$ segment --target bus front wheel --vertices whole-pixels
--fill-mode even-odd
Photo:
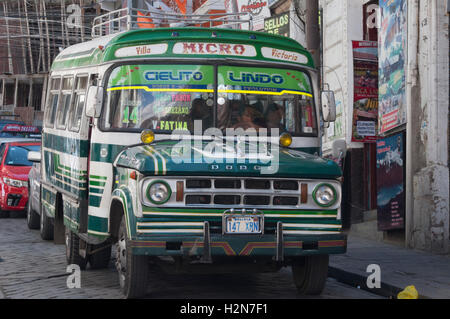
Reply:
[[[292,267],[293,279],[299,293],[303,295],[320,295],[324,289],[328,275],[329,255],[313,255],[304,257],[293,262]]]
[[[149,261],[147,256],[137,255],[133,255],[128,236],[125,219],[123,215],[121,222],[118,235],[118,241],[116,245],[116,266],[119,276],[119,281],[122,291],[126,298],[138,298],[144,295],[146,291],[149,271]]]

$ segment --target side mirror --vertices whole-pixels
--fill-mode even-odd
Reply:
[[[37,152],[29,151],[27,157],[30,162],[36,163],[40,163],[41,161],[41,153],[39,152]]]
[[[347,148],[346,141],[342,139],[338,140],[335,140],[332,144],[332,152],[333,158],[337,158],[340,159],[344,157],[347,151]]]
[[[327,91],[322,91],[321,97],[322,105],[322,110],[323,118],[324,122],[334,122],[336,119],[336,106],[334,92],[329,90]]]
[[[93,117],[97,118],[100,117],[102,103],[103,97],[103,87],[97,86],[90,86],[88,90],[88,92],[86,102],[86,110],[85,112],[87,117]]]

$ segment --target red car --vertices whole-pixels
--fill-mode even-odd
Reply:
[[[28,201],[28,175],[33,163],[27,160],[28,151],[33,151],[40,152],[40,141],[12,141],[2,143],[0,147],[0,216],[5,217],[12,214],[23,214]]]

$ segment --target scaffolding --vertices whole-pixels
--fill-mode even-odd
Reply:
[[[171,8],[171,0],[147,1],[138,9],[131,7],[138,0],[0,0],[0,116],[10,115],[14,119],[18,115],[27,124],[41,126],[49,71],[53,61],[62,50],[72,45],[105,35],[134,29],[168,27],[197,27],[242,28],[252,30],[252,16],[247,13],[227,13],[223,9],[211,14],[190,14],[192,8],[186,11]],[[204,0],[194,0],[194,7],[200,7]],[[182,4],[188,2],[179,1],[175,4]],[[101,7],[108,8],[109,12]]]
[[[42,108],[44,101],[48,75],[54,58],[65,48],[74,44],[86,41],[91,39],[91,28],[94,18],[104,13],[96,0],[2,0],[0,4],[0,116],[5,117],[17,118],[17,114],[26,123],[40,126],[42,121]]]
[[[173,12],[167,12],[160,9],[151,9],[131,8],[128,7],[112,11],[100,16],[96,17],[93,21],[91,37],[95,38],[119,32],[140,29],[166,27],[205,27],[228,28],[233,29],[245,27],[248,31],[253,29],[253,24],[252,15],[246,12],[238,13],[193,14],[181,14]]]

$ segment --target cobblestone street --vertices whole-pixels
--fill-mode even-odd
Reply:
[[[29,230],[24,219],[10,218],[0,220],[0,298],[17,299],[27,299],[78,298],[87,299],[91,298],[112,299],[122,298],[115,269],[112,260],[108,269],[98,270],[87,270],[81,272],[81,288],[68,289],[66,284],[69,273],[66,272],[65,249],[63,245],[56,245],[52,242],[42,241],[38,232]],[[156,268],[151,273],[147,298],[194,299],[227,298],[289,299],[300,298],[292,282],[290,269],[284,268],[278,273],[251,275],[169,275]],[[329,279],[325,290],[321,298],[379,298],[378,296],[350,287]]]

